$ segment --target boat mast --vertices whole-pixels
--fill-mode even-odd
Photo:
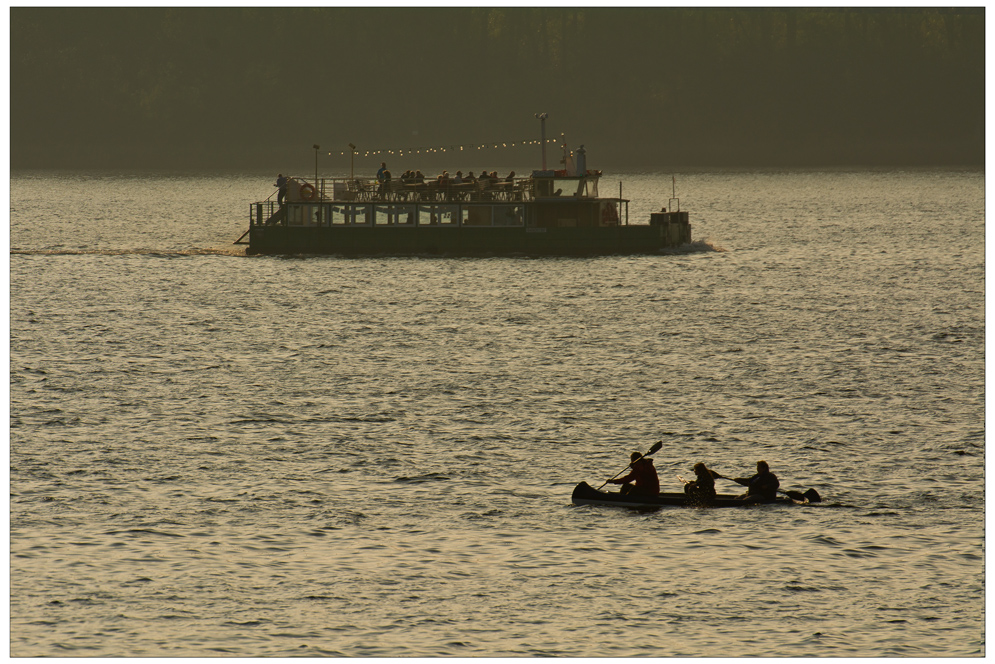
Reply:
[[[546,143],[545,122],[548,116],[547,112],[539,114],[538,113],[534,116],[541,121],[541,136],[542,158],[542,170],[546,171]]]

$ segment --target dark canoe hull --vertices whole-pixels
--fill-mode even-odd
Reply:
[[[437,255],[448,256],[488,256],[499,255],[554,256],[582,256],[624,254],[655,254],[672,250],[691,241],[689,225],[630,225],[582,228],[486,227],[396,227],[356,226],[352,227],[254,226],[250,229],[248,254],[308,254],[358,256],[378,255],[405,256]]]
[[[662,493],[657,496],[624,496],[618,493],[610,493],[597,490],[593,488],[585,482],[581,482],[575,488],[572,495],[572,502],[576,505],[605,505],[634,508],[685,507],[702,507],[717,508],[734,507],[739,508],[748,507],[753,505],[733,495],[718,495],[715,500],[706,505],[688,502],[685,493]],[[790,498],[780,497],[773,503],[766,504],[796,504]]]

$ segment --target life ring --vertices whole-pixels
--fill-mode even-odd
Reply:
[[[304,183],[300,188],[299,193],[302,200],[313,200],[316,192],[315,187],[308,183]]]

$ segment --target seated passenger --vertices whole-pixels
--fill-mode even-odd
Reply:
[[[704,463],[699,462],[694,465],[693,470],[696,476],[695,480],[685,484],[684,489],[685,493],[690,501],[697,504],[708,504],[716,498],[716,493],[714,479],[721,476],[707,468]]]
[[[757,461],[757,473],[749,478],[729,478],[748,488],[747,493],[741,498],[749,502],[772,502],[776,500],[779,487],[779,480],[770,470],[766,461]]]

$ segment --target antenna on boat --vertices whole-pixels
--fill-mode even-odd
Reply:
[[[354,160],[356,148],[355,144],[349,143],[349,147],[351,151],[351,162],[350,179],[354,179]]]
[[[545,122],[548,117],[547,113],[538,113],[534,116],[541,121],[541,134],[542,156],[542,170],[546,171],[546,143]]]

